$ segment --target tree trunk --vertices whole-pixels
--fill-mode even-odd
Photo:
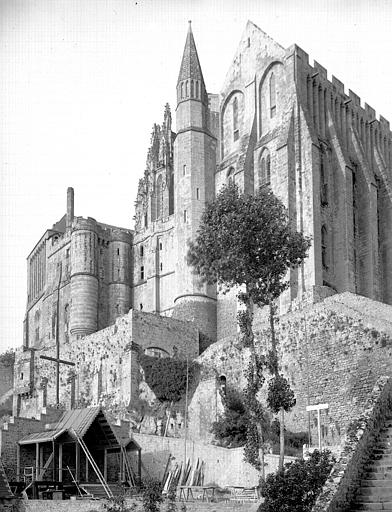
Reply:
[[[283,470],[284,460],[284,450],[285,446],[284,425],[284,411],[283,406],[280,410],[280,449],[279,466],[279,470]]]
[[[263,439],[262,428],[260,424],[257,424],[257,428],[259,441],[259,455],[261,466],[261,478],[264,483],[265,481],[265,459],[264,446]]]

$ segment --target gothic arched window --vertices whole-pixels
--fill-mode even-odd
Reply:
[[[188,79],[185,83],[185,97],[188,97]]]
[[[184,84],[182,81],[181,86],[181,99],[185,98],[184,97]]]
[[[269,85],[270,99],[270,116],[271,118],[275,116],[276,112],[276,85],[275,76],[273,72],[270,77]]]
[[[260,187],[268,186],[270,185],[271,173],[271,163],[269,151],[266,149],[262,152],[259,164],[259,181]]]
[[[227,174],[227,183],[230,185],[235,183],[235,179],[234,172],[235,172],[233,167],[230,167],[230,168]]]
[[[191,80],[191,88],[190,95],[192,99],[194,96],[194,82],[195,81]]]
[[[239,136],[238,117],[238,99],[239,98],[235,97],[233,103],[233,108],[232,106],[233,112],[233,137],[234,141],[238,140]]]
[[[328,234],[327,229],[325,225],[324,224],[321,228],[321,254],[322,264],[323,268],[327,270],[328,268]]]
[[[199,81],[196,81],[196,98],[199,98]]]

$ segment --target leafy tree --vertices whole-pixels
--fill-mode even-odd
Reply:
[[[292,463],[286,464],[284,468],[276,473],[268,476],[261,492],[265,500],[259,508],[257,512],[310,512],[331,470],[334,460],[329,451],[318,452],[317,450],[313,452],[308,460],[300,459]]]
[[[222,189],[215,199],[207,205],[202,217],[195,241],[189,243],[188,260],[203,281],[210,284],[216,283],[225,290],[235,287],[240,287],[239,299],[245,305],[245,310],[239,313],[238,319],[243,345],[251,348],[251,359],[247,372],[248,385],[245,391],[251,422],[255,424],[251,429],[259,447],[263,446],[263,437],[261,423],[259,419],[263,412],[256,395],[264,383],[263,368],[267,367],[275,379],[274,389],[288,390],[279,373],[274,322],[275,309],[274,302],[290,284],[285,278],[288,269],[298,267],[306,257],[310,243],[310,239],[295,231],[289,219],[287,211],[282,202],[268,189],[260,189],[255,195],[241,194],[237,186],[232,183]],[[271,350],[267,358],[262,358],[255,353],[253,326],[253,305],[270,307]],[[279,408],[281,415],[281,437],[284,441],[284,420],[283,411],[291,402],[285,397]],[[281,447],[280,467],[283,467],[284,442]]]

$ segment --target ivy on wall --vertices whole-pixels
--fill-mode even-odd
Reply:
[[[178,402],[184,396],[186,391],[187,371],[187,362],[183,360],[168,358],[158,358],[141,354],[140,356],[140,363],[145,373],[145,379],[147,383],[153,391],[158,399],[162,401]],[[193,361],[189,361],[188,376],[188,387],[190,391],[194,388],[200,372],[200,365]]]

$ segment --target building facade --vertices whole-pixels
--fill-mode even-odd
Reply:
[[[39,345],[55,337],[57,308],[59,312],[59,339],[66,341],[69,336],[83,336],[104,328],[131,308],[190,321],[212,342],[236,333],[236,293],[222,295],[213,287],[202,284],[187,263],[187,241],[195,238],[204,207],[226,183],[232,180],[246,193],[253,193],[260,187],[270,187],[286,206],[294,228],[313,238],[309,256],[300,268],[289,272],[290,287],[281,297],[281,309],[286,312],[295,302],[319,300],[329,295],[348,291],[392,305],[392,163],[390,126],[383,117],[376,118],[375,111],[350,90],[347,94],[342,83],[334,77],[328,78],[326,69],[315,61],[311,66],[307,54],[296,45],[285,49],[252,23],[248,22],[219,96],[207,92],[191,26],[188,31],[177,83],[176,132],[172,129],[170,105],[165,106],[162,125],[154,125],[144,175],[139,184],[136,201],[134,231],[101,224],[92,219],[73,217],[73,191],[69,190],[67,213],[63,219],[44,234],[28,258],[28,299],[25,333],[25,346]]]

